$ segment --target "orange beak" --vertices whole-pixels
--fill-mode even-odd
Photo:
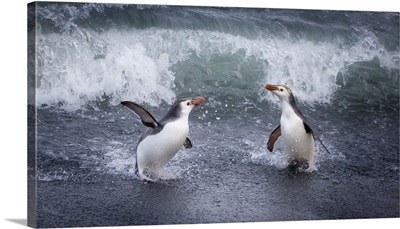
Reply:
[[[278,90],[279,88],[277,86],[269,84],[266,84],[265,88],[270,91]]]
[[[198,97],[196,97],[190,101],[191,106],[192,105],[196,105],[195,106],[200,104],[204,102],[205,102],[205,98],[200,96]]]

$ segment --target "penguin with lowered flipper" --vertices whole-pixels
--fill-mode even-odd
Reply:
[[[153,181],[157,180],[159,174],[178,151],[183,144],[185,148],[192,148],[192,143],[187,137],[189,130],[188,119],[190,111],[196,106],[204,102],[205,101],[204,97],[196,97],[192,99],[181,99],[174,103],[165,117],[158,122],[156,120],[145,108],[133,102],[125,101],[121,102],[121,104],[129,108],[139,116],[143,124],[149,127],[140,138],[136,148],[136,173],[143,179],[147,181]]]
[[[274,85],[268,84],[264,87],[273,93],[280,99],[282,108],[282,113],[280,121],[280,124],[270,135],[267,145],[268,150],[272,152],[275,143],[281,136],[283,140],[284,151],[289,160],[289,164],[288,168],[297,171],[304,171],[314,164],[315,148],[314,138],[320,141],[323,147],[329,152],[328,150],[315,134],[302,113],[296,104],[294,96],[290,88],[284,85]]]

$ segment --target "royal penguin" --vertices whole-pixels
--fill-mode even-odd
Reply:
[[[192,144],[188,137],[189,129],[188,118],[192,109],[205,101],[204,97],[196,97],[191,99],[180,99],[172,105],[165,117],[158,122],[147,110],[138,104],[130,101],[124,101],[120,103],[125,106],[137,114],[140,118],[143,124],[148,127],[147,129],[140,138],[136,148],[136,166],[135,170],[141,179],[148,181],[156,181],[168,162],[174,157],[182,145],[186,148],[191,148]]]
[[[314,164],[315,151],[314,132],[310,126],[302,113],[296,104],[294,95],[289,87],[285,85],[276,85],[266,84],[265,88],[277,96],[281,100],[282,114],[280,120],[280,125],[270,134],[267,145],[268,150],[272,152],[275,142],[282,136],[284,151],[288,158],[289,162],[288,168],[297,171],[304,171]]]

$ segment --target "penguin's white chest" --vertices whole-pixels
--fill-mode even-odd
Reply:
[[[314,159],[314,139],[311,133],[306,133],[303,121],[294,111],[287,111],[287,110],[283,112],[281,119],[281,132],[283,140],[284,148],[285,153],[292,159],[300,161],[306,161],[312,163]]]
[[[167,123],[162,130],[158,134],[148,136],[140,142],[137,148],[137,163],[140,174],[145,170],[147,170],[150,172],[156,172],[164,167],[172,158],[176,154],[180,148],[184,143],[188,134],[189,128],[187,119],[182,118],[171,122]]]

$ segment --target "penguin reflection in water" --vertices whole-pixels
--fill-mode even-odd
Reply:
[[[145,126],[149,127],[140,138],[136,148],[136,173],[143,179],[147,181],[153,181],[157,180],[158,176],[165,166],[174,156],[182,145],[186,148],[192,148],[192,143],[187,137],[189,130],[188,120],[189,114],[194,107],[204,102],[206,100],[202,97],[197,97],[192,99],[182,99],[177,101],[170,109],[166,116],[158,122],[156,120],[147,110],[134,102],[126,101],[121,102],[121,104],[129,108],[138,115]]]
[[[283,141],[284,151],[289,160],[289,164],[288,169],[301,172],[306,170],[311,166],[313,166],[314,162],[315,151],[314,138],[318,138],[295,103],[295,98],[290,88],[284,85],[274,85],[268,84],[264,87],[273,93],[280,99],[282,108],[282,113],[280,121],[280,124],[270,135],[267,145],[268,150],[272,152],[275,143],[281,135]],[[329,152],[323,143],[320,141],[324,148]]]

